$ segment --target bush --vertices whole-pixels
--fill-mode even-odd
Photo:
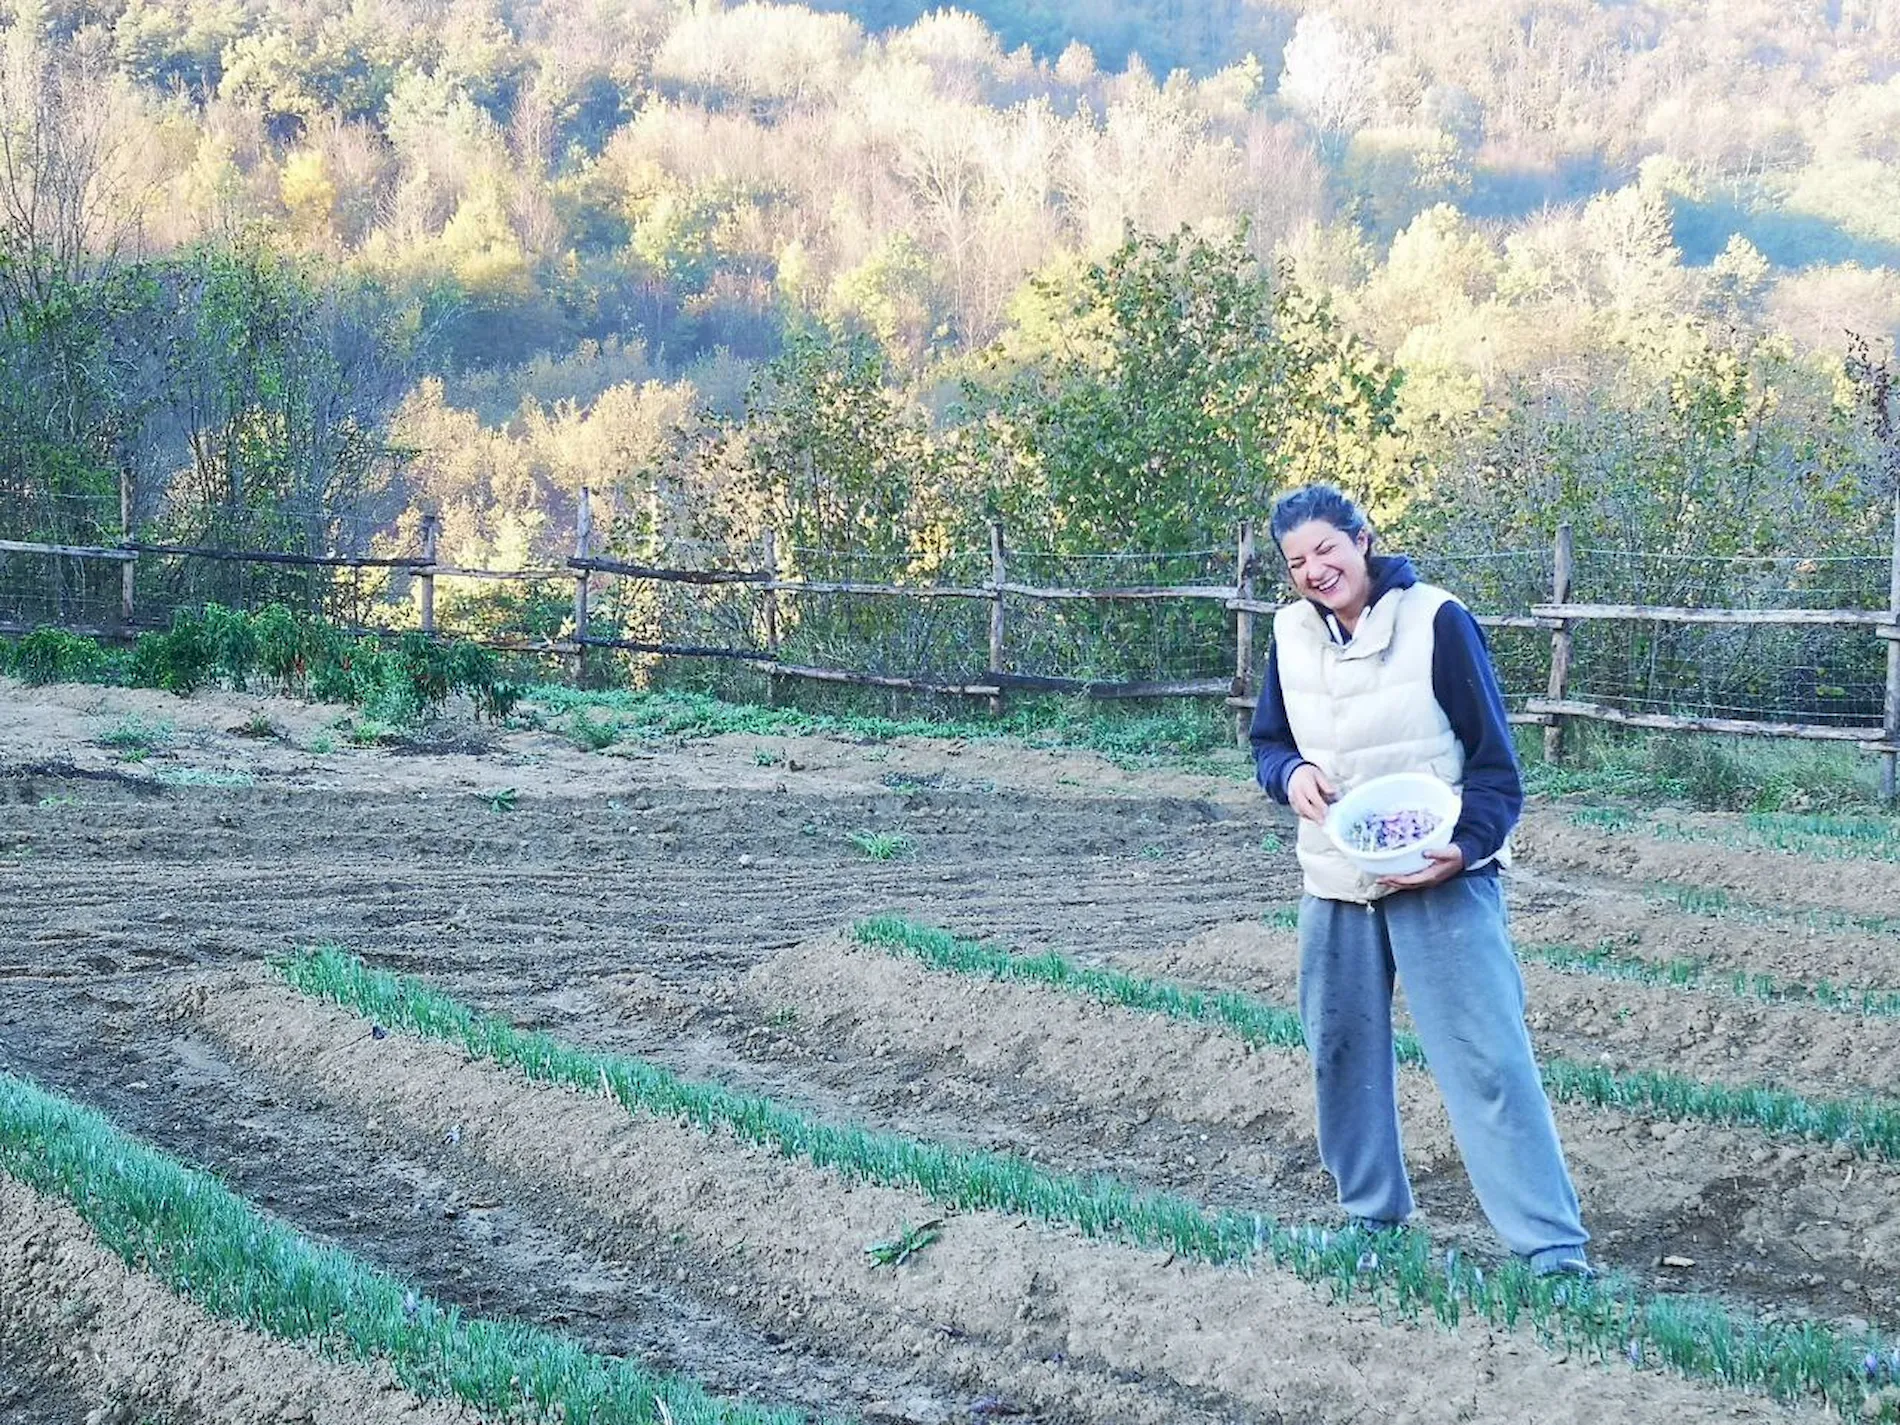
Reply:
[[[254,619],[245,612],[210,603],[204,607],[199,617],[202,644],[216,673],[240,691],[259,666],[259,641]]]
[[[308,627],[281,603],[272,603],[252,617],[254,656],[258,667],[284,691],[293,691],[303,686],[307,678],[313,644]]]
[[[128,668],[129,681],[135,686],[154,687],[185,697],[210,681],[216,663],[216,650],[202,614],[187,610],[175,611],[170,630],[141,634],[134,646]]]
[[[177,610],[168,629],[142,634],[127,655],[118,659],[95,641],[52,628],[37,629],[10,647],[0,643],[0,667],[33,684],[60,681],[118,681],[184,695],[219,682],[240,689],[261,673],[283,691],[363,707],[375,722],[407,727],[438,713],[455,692],[469,695],[479,716],[498,720],[511,713],[521,689],[501,678],[492,653],[464,640],[442,640],[411,631],[388,647],[272,604],[255,615],[210,603],[200,610]]]
[[[94,640],[77,636],[56,628],[40,627],[26,634],[9,648],[0,643],[0,667],[27,683],[37,685],[68,681],[96,681],[108,670],[111,661],[105,650]]]

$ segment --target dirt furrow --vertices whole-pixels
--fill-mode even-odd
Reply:
[[[897,1271],[873,1272],[863,1264],[864,1244],[934,1214],[915,1193],[858,1185],[674,1122],[627,1114],[604,1099],[536,1087],[439,1044],[364,1035],[361,1020],[260,982],[211,987],[199,1012],[207,1031],[329,1096],[427,1135],[457,1123],[461,1149],[513,1172],[537,1174],[657,1233],[683,1233],[765,1312],[804,1331],[844,1336],[869,1355],[900,1355],[937,1374],[965,1377],[1013,1399],[1099,1421],[1204,1418],[1355,1420],[1374,1408],[1408,1420],[1576,1421],[1817,1418],[1749,1396],[1552,1356],[1525,1339],[1471,1327],[1458,1332],[1381,1322],[1365,1310],[1327,1308],[1315,1293],[1282,1274],[1207,1268],[978,1212],[949,1220],[944,1238]]]
[[[817,1356],[738,1316],[724,1295],[700,1293],[691,1271],[662,1270],[611,1220],[532,1181],[514,1180],[470,1160],[443,1140],[391,1133],[372,1116],[328,1107],[297,1083],[234,1060],[215,1042],[161,1010],[174,992],[74,1006],[70,991],[53,987],[8,1005],[7,1029],[0,1033],[0,1066],[104,1111],[123,1130],[183,1161],[212,1171],[237,1192],[316,1240],[331,1243],[470,1315],[521,1320],[577,1339],[592,1350],[690,1376],[718,1392],[824,1409],[867,1406],[900,1390],[904,1377],[852,1360]],[[85,1025],[84,1037],[47,1036],[42,1027],[63,1020]]]
[[[1900,1016],[1865,1018],[1812,1005],[1767,1002],[1718,988],[1695,990],[1566,972],[1527,959],[1522,968],[1527,990],[1529,1019],[1540,1053],[1628,1069],[1647,1069],[1721,1082],[1763,1082],[1818,1098],[1892,1095],[1900,1081]],[[1175,982],[1244,991],[1287,1007],[1297,1005],[1297,936],[1247,921],[1201,934],[1150,954],[1124,952],[1110,961],[1127,972]]]
[[[72,1381],[59,1373],[48,1352],[38,1340],[14,1339],[0,1332],[0,1425],[98,1425],[94,1412],[106,1407],[106,1402],[86,1397]]]
[[[1092,944],[1140,947],[1187,926],[1220,924],[1233,916],[1233,893],[1218,881],[1171,885],[1164,897],[1117,865],[1077,870],[1060,896],[1026,900],[1018,893],[1023,880],[998,876],[922,879],[913,869],[880,867],[874,875],[835,864],[668,868],[658,873],[622,874],[607,866],[579,883],[569,871],[519,866],[500,895],[492,877],[429,863],[407,874],[392,874],[388,862],[344,858],[296,875],[270,863],[211,864],[195,868],[89,861],[25,878],[0,912],[0,973],[61,975],[82,965],[94,975],[194,960],[212,965],[274,952],[288,944],[341,943],[388,964],[416,967],[470,980],[499,978],[531,985],[645,964],[691,976],[710,964],[741,968],[769,952],[865,915],[894,909],[972,933],[1041,937],[1052,906]],[[102,880],[117,888],[113,900],[90,897]]]
[[[1795,908],[1852,908],[1859,914],[1900,915],[1900,867],[1893,862],[1867,859],[1827,860],[1783,852],[1700,842],[1669,840],[1643,834],[1640,829],[1612,830],[1575,824],[1560,810],[1546,809],[1527,816],[1514,836],[1520,853],[1531,867],[1547,874],[1556,871],[1720,889],[1741,899]]]
[[[1256,1146],[1223,1163],[1209,1146],[1208,1176],[1259,1177],[1260,1206],[1272,1207],[1306,1184],[1303,1218],[1324,1218],[1334,1210],[1323,1180],[1297,1170],[1315,1159],[1309,1066],[1296,1051],[1249,1050],[1236,1037],[1211,1027],[1101,1005],[1063,991],[939,972],[834,938],[800,947],[753,972],[743,982],[762,1020],[789,1012],[800,1036],[843,1048],[855,1062],[891,1060],[887,1073],[1033,1082],[1112,1143],[1116,1126],[1158,1115],[1253,1137]],[[1611,1265],[1646,1277],[1664,1255],[1694,1258],[1694,1268],[1667,1271],[1665,1281],[1726,1291],[1762,1304],[1796,1300],[1825,1315],[1900,1320],[1900,1286],[1883,1267],[1900,1249],[1900,1224],[1890,1206],[1900,1189],[1900,1164],[1856,1161],[1847,1150],[1694,1123],[1660,1123],[1614,1111],[1559,1104],[1556,1114],[1600,1256]],[[1408,1163],[1422,1178],[1457,1178],[1461,1162],[1435,1088],[1421,1070],[1399,1076]],[[1437,1236],[1498,1250],[1464,1193],[1426,1193],[1423,1225]]]
[[[1516,877],[1518,907],[1513,914],[1513,930],[1522,944],[1562,944],[1588,949],[1601,945],[1662,965],[1680,959],[1702,965],[1709,976],[1769,975],[1782,982],[1811,986],[1819,982],[1900,993],[1900,920],[1891,927],[1856,925],[1862,914],[1857,908],[1775,908],[1748,906],[1705,913],[1669,904],[1662,892],[1574,873],[1561,879],[1538,876]]]
[[[343,1364],[219,1319],[126,1266],[99,1244],[76,1213],[0,1173],[0,1345],[67,1391],[99,1402],[98,1419],[162,1418],[249,1425],[272,1421],[370,1425],[401,1421],[408,1425],[467,1425],[480,1418],[456,1405],[422,1400],[402,1389],[388,1369]]]

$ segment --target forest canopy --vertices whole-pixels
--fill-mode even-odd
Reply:
[[[763,526],[930,561],[979,543],[991,516],[1050,550],[1216,544],[1286,481],[1336,477],[1443,546],[1543,541],[1562,517],[1607,540],[1735,552],[1870,546],[1889,499],[1862,378],[1888,359],[1900,321],[1900,12],[1883,0],[1600,2],[1030,4],[954,9],[585,0],[5,0],[0,40],[0,521],[11,535],[116,538],[122,483],[138,523],[205,538],[300,547],[411,538],[423,510],[443,516],[447,554],[463,564],[561,553],[582,484],[602,494],[604,529],[620,544],[755,539]]]

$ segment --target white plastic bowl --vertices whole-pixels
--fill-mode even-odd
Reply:
[[[1425,869],[1431,862],[1424,852],[1449,845],[1463,802],[1458,792],[1434,775],[1416,773],[1402,773],[1373,778],[1348,792],[1330,807],[1323,827],[1332,844],[1363,873],[1375,877],[1407,875]],[[1438,817],[1437,825],[1425,837],[1405,845],[1381,851],[1368,852],[1355,849],[1344,839],[1346,830],[1365,816],[1402,811],[1425,811]]]

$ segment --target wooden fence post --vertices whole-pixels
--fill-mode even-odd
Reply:
[[[1006,579],[1003,527],[1000,521],[992,520],[989,525],[992,566],[992,593],[990,606],[988,667],[989,673],[998,674],[1004,671],[1004,598],[1003,589]],[[1005,702],[1000,691],[989,698],[989,711],[992,717],[1001,716]]]
[[[133,557],[121,563],[119,616],[121,627],[129,626],[133,621],[135,610],[135,574],[136,552]],[[132,519],[132,488],[130,471],[122,466],[119,475],[119,491],[121,543],[128,544],[133,540]]]
[[[439,515],[431,513],[422,516],[421,531],[421,555],[429,563],[418,575],[419,625],[422,632],[432,635],[436,632],[435,589],[434,567],[437,562],[440,521]]]
[[[775,528],[768,527],[762,532],[763,564],[766,581],[762,586],[762,615],[767,656],[773,666],[779,661],[780,639],[778,616],[777,587],[779,572]],[[767,706],[776,704],[777,673],[774,666],[767,669]]]
[[[1552,601],[1560,605],[1569,602],[1572,586],[1574,555],[1573,526],[1567,521],[1559,524],[1556,532],[1553,556]],[[1564,700],[1572,655],[1573,638],[1568,620],[1559,620],[1552,639],[1547,698],[1552,701]],[[1562,714],[1548,713],[1544,731],[1544,759],[1556,765],[1562,761],[1565,726]]]
[[[576,570],[573,618],[575,643],[575,680],[577,686],[585,687],[587,672],[587,646],[582,640],[588,635],[589,617],[589,570]],[[592,528],[591,493],[589,487],[580,487],[576,518],[575,559],[584,560],[591,558]]]
[[[1883,724],[1885,741],[1890,749],[1900,742],[1900,638],[1889,637],[1886,648],[1887,666]],[[1893,547],[1890,576],[1890,611],[1900,625],[1900,458],[1895,459]],[[1897,774],[1900,769],[1900,753],[1888,749],[1883,754],[1881,785],[1883,802],[1892,806],[1900,796]],[[1888,629],[1889,633],[1900,633],[1900,628]]]
[[[1231,697],[1245,699],[1251,690],[1251,673],[1254,655],[1254,612],[1244,608],[1236,611],[1236,662]],[[1251,521],[1244,521],[1240,526],[1237,551],[1236,600],[1251,602],[1255,596],[1254,561],[1255,557],[1254,528]],[[1234,708],[1235,743],[1244,750],[1248,747],[1251,718],[1246,708]]]

